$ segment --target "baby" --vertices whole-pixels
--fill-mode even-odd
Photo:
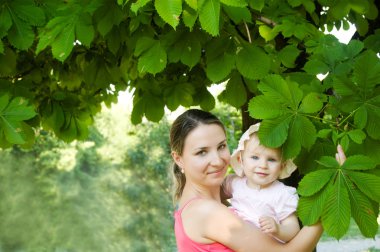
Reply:
[[[251,222],[264,232],[283,242],[288,242],[297,234],[300,229],[298,220],[295,214],[298,201],[298,196],[295,188],[287,186],[277,180],[289,177],[296,167],[292,160],[282,160],[282,152],[280,148],[268,148],[261,145],[257,134],[260,123],[251,126],[244,134],[239,141],[238,147],[233,153],[231,157],[231,165],[236,174],[228,175],[223,183],[223,187],[226,195],[231,198],[230,203],[235,212],[245,220]]]

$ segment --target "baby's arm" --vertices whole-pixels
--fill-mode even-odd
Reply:
[[[264,216],[260,217],[259,221],[260,225],[260,228],[262,232],[270,234],[283,241],[286,242],[290,241],[295,235],[299,232],[300,228],[298,220],[295,214],[293,213],[283,220],[282,220],[280,224],[276,223],[276,222],[272,217]]]

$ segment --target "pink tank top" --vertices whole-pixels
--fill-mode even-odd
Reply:
[[[184,208],[190,203],[194,200],[200,198],[194,198],[190,200],[181,208],[174,212],[175,226],[174,226],[178,252],[232,252],[234,251],[230,249],[222,244],[218,243],[217,243],[204,244],[193,241],[190,237],[189,238],[185,232],[182,221],[181,215]]]

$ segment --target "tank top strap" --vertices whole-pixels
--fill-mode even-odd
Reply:
[[[192,202],[195,200],[200,199],[202,198],[200,197],[196,197],[192,198],[185,203],[182,207],[177,210],[180,214],[183,210],[184,209]]]

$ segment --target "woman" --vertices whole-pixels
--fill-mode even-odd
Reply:
[[[232,211],[221,203],[220,190],[230,159],[226,136],[223,124],[213,114],[200,110],[192,109],[185,112],[174,121],[170,133],[170,143],[174,162],[173,171],[177,183],[174,198],[178,205],[178,209],[175,213],[175,233],[179,252],[207,251],[266,252],[286,251],[297,252],[313,251],[323,231],[321,224],[319,223],[309,227],[304,227],[289,243],[281,244],[252,225],[242,220]],[[341,160],[345,158],[341,148],[338,152]]]

